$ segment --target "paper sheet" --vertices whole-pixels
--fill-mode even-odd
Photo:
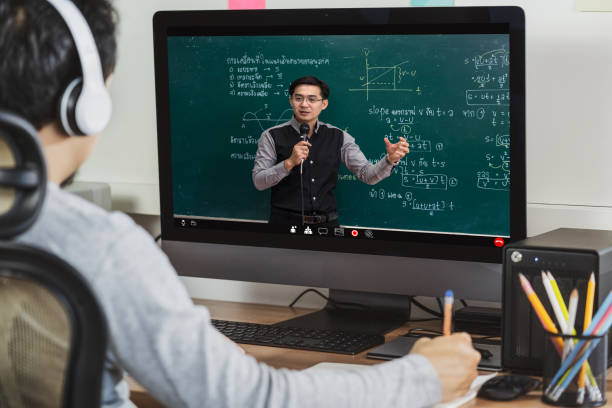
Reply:
[[[445,403],[440,403],[434,406],[436,408],[455,408],[460,406],[475,398],[482,384],[491,378],[497,375],[497,372],[485,375],[479,375],[473,382],[467,394],[462,397],[456,399]],[[369,365],[353,364],[322,362],[311,367],[307,370],[318,370],[322,369],[339,370],[357,370],[362,369],[365,367],[372,367]]]
[[[497,375],[497,373],[490,374],[484,375],[479,375],[473,382],[467,394],[454,400],[449,402],[436,404],[434,408],[452,408],[459,407],[471,400],[475,398],[481,386],[488,380],[493,377]]]

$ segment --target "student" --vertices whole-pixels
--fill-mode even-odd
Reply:
[[[271,214],[269,222],[275,224],[314,224],[318,227],[333,227],[339,225],[335,193],[339,169],[341,162],[362,181],[368,184],[375,184],[390,175],[394,165],[402,159],[409,151],[409,145],[402,136],[396,144],[392,144],[384,137],[387,155],[374,166],[368,161],[351,135],[335,127],[318,120],[319,114],[328,107],[330,88],[324,81],[312,76],[306,76],[295,80],[289,87],[289,101],[294,114],[290,121],[263,131],[260,138],[252,174],[255,187],[260,191],[271,187]],[[301,127],[308,124],[307,140],[301,140]]]
[[[69,136],[59,125],[56,108],[61,92],[81,71],[78,56],[66,24],[46,0],[1,0],[0,5],[0,81],[0,107],[25,117],[37,128],[47,161],[49,178],[47,197],[40,216],[31,229],[16,239],[20,242],[51,251],[74,266],[87,280],[98,297],[107,318],[110,338],[103,380],[102,407],[133,407],[124,377],[128,372],[156,398],[170,407],[283,407],[424,406],[463,395],[476,375],[476,365],[480,357],[465,334],[418,342],[410,356],[356,372],[320,372],[316,373],[274,369],[241,352],[238,347],[213,328],[207,309],[193,304],[168,260],[145,231],[138,227],[124,214],[110,213],[60,189],[59,185],[73,175],[90,154],[98,136]],[[115,15],[109,0],[75,0],[76,4],[90,24],[96,41],[107,83],[114,68],[116,51],[115,34]]]

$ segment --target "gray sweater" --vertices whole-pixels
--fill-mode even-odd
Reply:
[[[297,371],[272,368],[243,353],[212,326],[207,309],[193,304],[167,258],[146,232],[121,213],[108,213],[98,207],[59,189],[57,185],[50,183],[46,200],[41,215],[32,228],[16,240],[55,253],[80,271],[93,288],[102,305],[108,321],[110,337],[103,382],[103,407],[132,407],[127,385],[123,378],[126,371],[141,384],[156,398],[170,407],[417,407],[432,405],[440,400],[441,392],[439,382],[432,366],[423,356],[414,355],[358,371]]]

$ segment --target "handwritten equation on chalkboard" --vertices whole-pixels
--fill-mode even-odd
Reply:
[[[290,120],[292,116],[288,89],[291,82],[300,76],[315,75],[332,87],[328,107],[319,118],[351,134],[371,164],[385,159],[384,137],[395,143],[402,137],[409,142],[411,152],[397,164],[388,178],[373,186],[364,184],[344,167],[340,171],[336,193],[341,224],[386,228],[392,227],[411,229],[505,235],[509,234],[510,138],[509,41],[506,35],[494,35],[340,36],[311,36],[207,38],[198,41],[186,40],[190,47],[196,46],[199,56],[189,63],[186,53],[177,58],[176,82],[184,83],[192,66],[207,75],[193,74],[193,96],[176,108],[181,126],[202,115],[215,124],[209,131],[216,138],[205,147],[211,154],[232,161],[232,194],[239,194],[255,204],[256,212],[239,214],[234,218],[268,219],[269,197],[255,191],[250,178],[258,140],[264,130]],[[219,211],[219,216],[232,217],[227,211],[243,211],[230,208],[226,202],[213,203],[205,186],[198,186],[193,205],[199,213]],[[211,98],[195,95],[199,86]],[[210,208],[198,208],[204,201]],[[499,224],[491,228],[491,219]],[[175,179],[180,183],[180,171]]]
[[[488,132],[480,138],[487,152],[481,158],[482,163],[471,179],[466,180],[443,171],[452,167],[452,158],[442,159],[438,157],[445,149],[444,138],[436,140],[426,139],[424,135],[412,131],[420,122],[440,118],[462,121],[486,121],[491,129],[507,128],[509,119],[508,50],[496,49],[481,54],[465,57],[463,63],[472,67],[470,79],[475,87],[465,90],[465,105],[415,105],[398,107],[370,104],[363,106],[371,120],[381,122],[382,136],[388,138],[393,143],[404,137],[409,142],[411,154],[401,161],[394,172],[398,191],[372,188],[367,191],[367,198],[379,200],[400,200],[401,207],[421,211],[427,211],[431,216],[440,211],[454,211],[454,201],[436,200],[421,203],[415,196],[417,190],[435,190],[446,191],[457,187],[462,183],[470,183],[477,189],[509,191],[510,184],[509,152],[510,140],[509,134]],[[246,51],[242,56],[226,58],[228,94],[233,97],[268,97],[272,95],[288,97],[289,82],[293,79],[285,73],[287,67],[298,65],[316,68],[333,64],[331,58],[294,58],[283,55],[269,57],[259,54],[251,56]],[[367,60],[371,53],[370,49],[362,49],[363,75],[359,76],[360,87],[348,88],[348,92],[360,92],[367,102],[372,93],[407,92],[419,96],[423,91],[414,65],[409,60],[377,65]],[[260,107],[242,114],[242,128],[247,129],[250,123],[256,123],[255,130],[259,132],[287,121],[292,117],[292,110],[288,108],[273,112],[267,102]],[[230,144],[256,145],[258,136],[249,134],[241,137],[230,136]],[[254,154],[231,152],[230,157],[237,160],[250,160]],[[355,176],[340,173],[339,182],[358,181]],[[374,163],[381,157],[369,160]]]

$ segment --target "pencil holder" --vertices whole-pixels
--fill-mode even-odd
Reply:
[[[544,349],[543,388],[542,400],[546,403],[558,406],[578,406],[591,407],[604,405],[606,401],[606,382],[608,338],[607,334],[597,335],[563,335],[546,332]],[[582,361],[586,362],[583,375]],[[566,346],[569,341],[570,346]]]

